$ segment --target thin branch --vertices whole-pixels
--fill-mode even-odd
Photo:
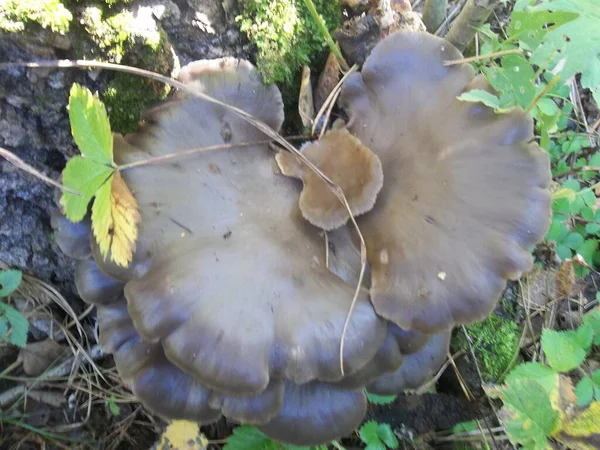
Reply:
[[[444,61],[443,65],[446,66],[459,65],[457,64],[469,63],[487,59],[491,59],[507,55],[514,54],[519,54],[523,53],[523,50],[519,48],[520,49],[512,49],[495,52],[471,57],[454,60],[450,60]]]
[[[33,167],[26,163],[21,159],[11,152],[1,147],[0,148],[0,155],[12,164],[19,169],[24,171],[32,175],[48,184],[70,193],[79,197],[82,197],[82,194],[59,183],[45,175]]]
[[[468,0],[461,12],[453,24],[445,37],[451,43],[461,52],[465,50],[474,37],[478,28],[486,22],[493,10],[499,2],[499,0]]]

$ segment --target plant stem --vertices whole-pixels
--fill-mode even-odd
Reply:
[[[324,21],[317,11],[315,6],[312,0],[304,0],[304,2],[323,35],[332,52],[333,52],[337,59],[340,66],[343,71],[347,71],[349,67],[331,36]]]
[[[463,58],[456,60],[452,60],[444,61],[443,66],[450,66],[459,64],[468,63],[474,62],[486,59],[496,58],[502,56],[513,54],[522,54],[524,50],[520,49],[508,49],[510,50],[505,50],[491,53],[482,55],[465,58]]]
[[[434,33],[438,29],[445,19],[448,2],[448,0],[426,0],[423,11],[423,16],[422,18],[427,30],[431,33]]]
[[[546,94],[548,92],[557,84],[560,79],[560,75],[555,75],[551,80],[544,88],[541,92],[536,95],[536,96],[528,106],[525,110],[525,111],[529,113],[540,99],[544,97]]]
[[[445,38],[457,48],[461,53],[467,47],[474,37],[478,28],[486,22],[495,7],[499,2],[499,0],[468,0],[464,7],[446,35]]]

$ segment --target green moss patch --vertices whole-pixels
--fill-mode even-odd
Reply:
[[[241,15],[237,18],[241,31],[246,33],[250,41],[256,46],[257,52],[256,61],[257,67],[266,83],[282,83],[286,85],[292,84],[303,65],[309,65],[327,48],[324,38],[305,5],[303,0],[240,0]],[[341,18],[341,11],[339,0],[314,0],[315,6],[325,21],[330,32],[339,26]]]
[[[73,18],[72,14],[68,11],[60,0],[4,0],[0,2],[0,29],[10,32],[16,32],[23,31],[28,23],[36,23],[44,28],[49,28],[54,32],[64,33],[68,31],[70,23]]]
[[[492,315],[482,322],[471,325],[467,327],[482,374],[484,382],[497,382],[509,366],[518,350],[519,340],[519,327],[514,321],[496,315]],[[469,352],[469,346],[463,332],[459,328],[452,342],[453,352],[464,350]]]

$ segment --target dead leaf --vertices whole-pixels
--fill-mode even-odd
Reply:
[[[569,259],[562,264],[558,271],[556,275],[556,286],[557,294],[562,297],[567,297],[572,293],[575,286],[575,275],[574,270],[573,261]]]
[[[120,266],[127,267],[132,260],[138,233],[137,225],[140,221],[139,206],[137,202],[119,172],[115,172],[107,182],[98,191],[92,209],[92,224],[94,233],[102,254],[106,258],[110,250],[112,260]]]
[[[314,95],[315,110],[319,111],[339,81],[340,75],[339,65],[336,57],[334,53],[330,52],[325,64],[325,66],[318,79]]]
[[[600,446],[600,402],[596,401],[591,404],[588,408],[582,410],[577,408],[561,425],[560,429],[552,437],[574,450],[597,450]]]
[[[158,450],[205,450],[208,444],[206,437],[200,431],[199,423],[183,420],[175,420],[170,423],[162,434],[160,440],[151,448]]]
[[[303,68],[300,88],[298,106],[298,110],[304,127],[311,127],[312,125],[314,114],[314,108],[312,87],[310,78],[311,72],[309,66],[304,66]]]
[[[65,347],[50,339],[47,339],[43,341],[28,344],[25,348],[20,351],[19,356],[23,364],[23,369],[28,376],[38,376],[59,359],[64,354],[67,347]]]

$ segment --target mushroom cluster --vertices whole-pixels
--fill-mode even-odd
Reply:
[[[338,103],[350,119],[344,124],[337,123],[321,140],[304,145],[300,151],[343,190],[367,245],[368,271],[346,329],[342,371],[340,364],[340,341],[360,272],[360,250],[355,229],[347,223],[350,216],[328,186],[292,153],[272,151],[266,135],[228,109],[182,92],[146,113],[138,131],[128,136],[114,135],[114,156],[119,165],[195,148],[225,144],[232,145],[121,173],[140,206],[141,223],[133,261],[126,269],[101,256],[88,221],[72,224],[58,211],[52,220],[61,250],[77,260],[76,285],[83,300],[97,306],[101,346],[114,357],[119,374],[145,406],[162,417],[211,423],[223,415],[233,422],[254,424],[272,438],[298,445],[315,445],[346,435],[361,423],[366,410],[365,389],[376,394],[392,394],[423,385],[438,369],[446,358],[452,326],[479,320],[491,312],[507,279],[515,279],[533,263],[528,249],[545,235],[550,216],[549,159],[532,140],[532,120],[520,109],[499,116],[485,105],[461,102],[456,97],[472,88],[491,89],[468,65],[445,66],[443,61],[461,58],[460,53],[444,40],[424,33],[395,32],[377,45],[359,72],[347,77]],[[278,131],[283,121],[283,106],[278,88],[264,85],[254,67],[246,61],[227,58],[192,63],[182,69],[179,79],[199,91],[241,109]]]

